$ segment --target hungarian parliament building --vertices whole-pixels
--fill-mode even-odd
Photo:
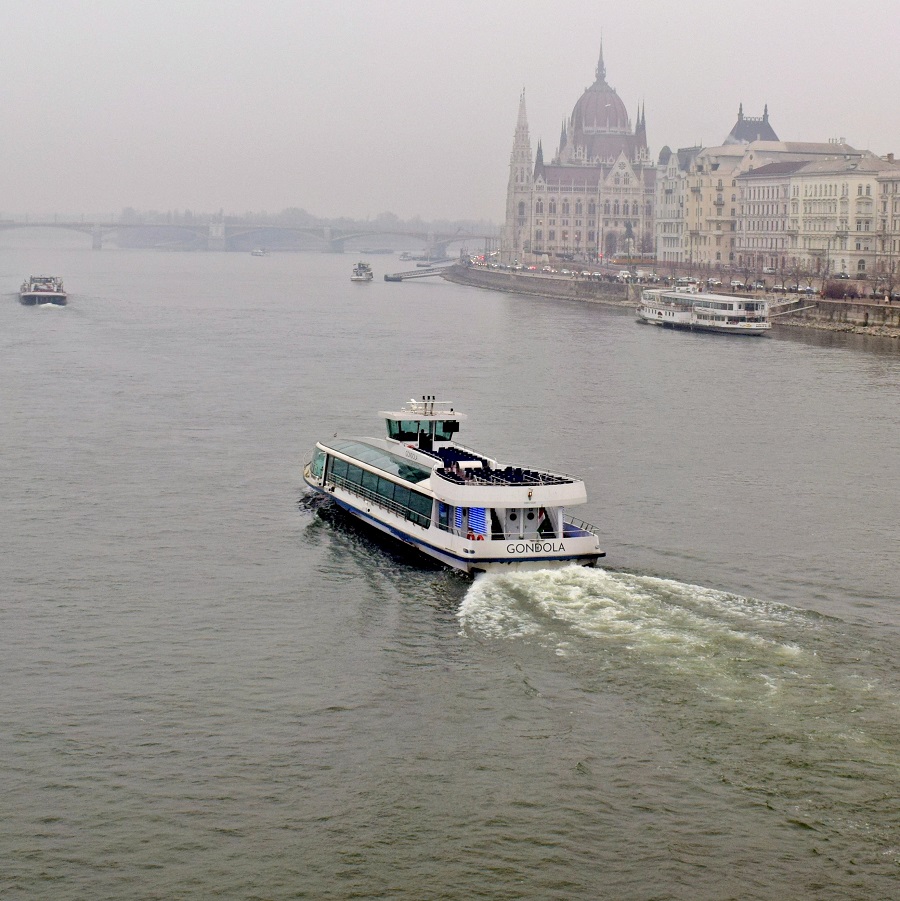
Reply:
[[[736,123],[720,147],[663,148],[654,160],[649,151],[645,110],[639,107],[633,122],[617,93],[607,82],[602,46],[593,84],[584,91],[564,123],[554,155],[546,162],[541,141],[533,154],[522,92],[510,162],[505,222],[501,240],[501,260],[511,265],[566,260],[597,264],[617,258],[653,259],[676,268],[758,270],[874,278],[894,272],[900,255],[900,162],[852,147],[842,138],[821,143],[780,141],[769,121],[767,106],[760,117],[747,117],[739,105]]]

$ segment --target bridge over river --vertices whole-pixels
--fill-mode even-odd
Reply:
[[[332,226],[294,226],[286,225],[210,222],[188,223],[151,223],[77,220],[69,221],[54,219],[50,221],[34,221],[0,220],[0,231],[18,229],[60,229],[79,232],[90,236],[93,249],[101,250],[104,242],[110,235],[131,230],[153,231],[162,238],[155,246],[183,247],[187,244],[194,249],[216,251],[245,250],[249,239],[259,247],[276,242],[278,236],[305,236],[319,243],[323,251],[342,253],[347,242],[363,238],[400,237],[414,238],[424,243],[429,257],[442,258],[447,256],[449,245],[475,241],[496,242],[496,235],[457,232],[446,234],[430,231],[384,230],[380,229],[343,229]]]

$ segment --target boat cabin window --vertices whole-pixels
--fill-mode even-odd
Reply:
[[[406,442],[413,442],[418,441],[421,431],[425,432],[426,436],[436,441],[450,441],[455,433],[459,431],[459,422],[455,420],[386,420],[388,437],[395,440]]]
[[[311,475],[316,478],[321,478],[322,474],[323,474],[326,455],[322,450],[316,450],[311,467]]]
[[[387,420],[387,425],[388,437],[400,441],[417,441],[422,423],[417,420]]]
[[[455,420],[434,421],[434,441],[451,441],[455,433],[459,431],[459,422]]]
[[[377,503],[381,503],[404,516],[408,520],[426,528],[431,526],[432,498],[419,493],[407,486],[398,484],[375,473],[338,458],[330,457],[328,471],[330,479],[342,487]]]

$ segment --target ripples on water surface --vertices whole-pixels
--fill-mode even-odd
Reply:
[[[900,363],[897,345],[787,332],[766,341],[725,341],[638,328],[629,313],[473,291],[443,283],[350,285],[350,256],[93,253],[78,248],[6,247],[0,326],[3,557],[0,561],[0,751],[3,767],[0,898],[232,898],[885,899],[898,897],[898,490]],[[374,410],[433,390],[470,412],[472,446],[584,475],[591,498],[583,513],[604,530],[608,568],[466,578],[406,557],[305,496],[298,473],[318,436],[380,430]],[[13,294],[24,273],[59,271],[71,292],[67,309],[22,309]]]

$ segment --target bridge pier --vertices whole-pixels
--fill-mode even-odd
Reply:
[[[344,242],[342,238],[333,237],[333,229],[329,226],[325,226],[323,229],[323,237],[327,244],[327,252],[338,253],[344,253]]]
[[[207,241],[207,250],[212,251],[224,251],[226,248],[225,227],[224,223],[210,223]]]
[[[98,251],[102,249],[102,231],[99,225],[94,225],[92,229],[92,249]]]

